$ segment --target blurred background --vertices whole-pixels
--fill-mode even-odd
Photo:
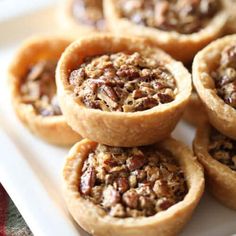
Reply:
[[[17,0],[0,0],[0,48],[10,44],[14,41],[14,35],[18,34],[17,38],[22,40],[26,37],[39,32],[56,32],[56,28],[51,26],[54,24],[56,11],[63,0]],[[30,21],[28,20],[30,15],[32,16]],[[47,7],[46,12],[44,9]],[[39,18],[38,16],[42,16]],[[21,26],[24,25],[24,27]]]

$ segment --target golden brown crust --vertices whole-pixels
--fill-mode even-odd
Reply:
[[[221,132],[227,136],[236,139],[236,128],[235,124],[236,118],[236,112],[234,108],[227,104],[217,95],[214,82],[212,78],[209,74],[211,71],[215,69],[216,64],[220,59],[220,53],[226,46],[236,42],[236,35],[231,35],[217,40],[209,45],[197,54],[194,60],[193,65],[193,80],[195,88],[205,107],[206,112],[208,116],[210,123]]]
[[[187,104],[191,91],[191,80],[190,75],[180,62],[176,62],[169,56],[162,51],[156,48],[149,48],[147,43],[143,40],[134,38],[117,37],[103,34],[90,37],[85,37],[80,39],[69,46],[62,56],[57,67],[56,76],[59,102],[65,116],[69,124],[83,136],[95,141],[101,143],[113,146],[124,146],[122,147],[145,145],[150,144],[169,136],[179,120]],[[175,78],[177,86],[178,92],[174,101],[160,105],[145,111],[131,113],[129,112],[107,112],[95,109],[90,109],[76,101],[73,95],[74,93],[68,81],[70,71],[77,68],[84,58],[90,56],[119,51],[125,51],[132,52],[136,51],[149,54],[150,53],[155,54],[155,58],[166,62],[166,66]]]
[[[80,226],[90,233],[97,236],[116,235],[130,236],[133,235],[140,236],[144,234],[148,236],[161,235],[165,236],[170,235],[176,235],[183,227],[189,219],[193,211],[201,197],[204,187],[204,178],[202,169],[189,149],[181,143],[170,138],[158,144],[157,145],[170,151],[174,154],[186,176],[189,191],[184,200],[171,207],[167,210],[150,217],[130,218],[123,219],[115,218],[105,214],[95,205],[88,200],[82,198],[78,190],[78,185],[83,163],[89,151],[93,149],[96,145],[96,143],[85,139],[75,145],[70,151],[65,164],[63,172],[64,188],[64,194],[68,208],[73,217]]]
[[[195,91],[193,91],[190,97],[190,99],[183,116],[183,119],[189,123],[195,126],[197,126],[208,119],[205,113],[204,107],[199,97]]]
[[[126,19],[120,17],[118,10],[115,6],[116,0],[104,0],[104,12],[109,29],[114,33],[123,35],[124,33],[146,38],[152,43],[163,49],[175,58],[182,61],[187,63],[187,62],[191,61],[196,53],[210,42],[222,35],[228,17],[227,13],[223,10],[216,14],[209,23],[207,27],[196,33],[188,35],[181,34],[176,32],[167,32],[160,30],[148,27],[146,27],[132,23]]]
[[[66,39],[55,37],[35,37],[25,42],[21,47],[14,58],[10,66],[9,71],[9,80],[11,88],[11,92],[12,102],[16,113],[19,118],[26,127],[33,133],[45,140],[51,143],[62,145],[67,145],[72,144],[81,139],[81,136],[72,130],[67,124],[63,116],[58,116],[44,117],[37,115],[32,105],[23,103],[20,91],[20,87],[22,78],[25,74],[27,69],[30,64],[35,63],[39,60],[42,59],[58,60],[61,54],[70,42]]]
[[[198,128],[196,136],[193,145],[194,151],[204,168],[205,168],[206,182],[211,193],[222,203],[227,206],[231,208],[236,209],[236,191],[235,187],[236,181],[236,172],[232,170],[227,166],[223,164],[216,160],[209,154],[208,149],[210,130],[211,128],[209,124],[205,123]]]

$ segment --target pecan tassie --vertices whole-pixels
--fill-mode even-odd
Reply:
[[[177,91],[176,84],[174,77],[168,69],[160,62],[152,58],[147,58],[136,52],[132,54],[121,53],[109,54],[86,58],[79,69],[72,71],[69,80],[70,84],[74,87],[74,93],[84,105],[90,108],[100,109],[104,111],[110,111],[133,112],[146,110],[152,108],[161,104],[168,103],[174,100]]]
[[[210,136],[210,140],[208,148],[210,155],[215,159],[225,165],[226,165],[233,170],[236,171],[236,141],[232,139],[227,137],[212,127],[211,129]]]
[[[92,27],[100,31],[102,31],[106,29],[105,21],[103,13],[103,1],[101,0],[74,0],[72,3],[72,13],[76,20],[81,23]]]
[[[199,31],[206,26],[213,16],[217,13],[220,8],[220,4],[218,0],[138,0],[140,1],[132,0],[118,0],[117,2],[121,15],[126,18],[137,24],[144,25],[150,27],[157,28],[166,31],[175,31],[182,34],[191,34]]]
[[[186,181],[182,170],[174,159],[172,153],[166,150],[152,146],[129,148],[112,147],[99,144],[94,151],[89,153],[87,158],[83,164],[79,190],[84,198],[91,200],[95,204],[99,205],[105,212],[111,216],[120,218],[133,217],[152,216],[159,212],[167,209],[178,202],[183,200],[188,191]]]
[[[23,80],[23,84],[21,86],[22,101],[28,104],[32,104],[37,114],[44,116],[53,116],[62,115],[61,110],[57,101],[56,92],[55,75],[55,71],[57,63],[56,61],[46,60],[41,60],[36,65],[30,66]]]
[[[221,56],[220,64],[218,67],[216,71],[212,72],[212,76],[215,81],[218,96],[219,96],[228,104],[234,108],[236,108],[236,45],[232,45],[228,46],[222,51]]]

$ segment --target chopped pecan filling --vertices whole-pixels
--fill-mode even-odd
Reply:
[[[136,52],[130,55],[123,53],[109,54],[85,59],[85,61],[78,70],[74,70],[71,74],[69,80],[70,84],[73,85],[75,94],[85,106],[106,111],[112,111],[133,112],[146,110],[154,107],[160,104],[168,103],[174,100],[177,89],[174,77],[167,68],[155,59],[145,57]]]
[[[212,18],[218,11],[220,8],[220,4],[218,0],[138,0],[118,0],[118,5],[122,16],[128,19],[137,24],[144,25],[150,27],[157,28],[166,31],[174,31],[178,32],[182,34],[189,34],[200,31],[201,29],[205,27]]]
[[[134,148],[125,148],[111,147],[99,144],[95,150],[89,154],[83,166],[80,181],[79,190],[84,198],[88,199],[100,207],[111,216],[123,218],[130,217],[152,216],[159,212],[167,209],[178,202],[183,200],[188,191],[186,181],[183,172],[175,160],[170,152],[164,149],[159,149],[153,146]]]
[[[103,1],[101,0],[75,0],[73,1],[72,10],[73,16],[74,16],[76,20],[77,20],[83,24],[88,25],[96,29],[101,31],[105,30],[106,26],[104,17],[103,12]]]
[[[57,62],[53,61],[46,60],[42,60],[37,63],[29,68],[27,73],[23,80],[23,84],[21,86],[22,101],[28,104],[32,104],[37,114],[44,116],[51,116],[62,115],[60,107],[59,107],[56,95],[55,72]]]
[[[215,81],[216,88],[218,96],[219,96],[228,104],[234,108],[236,108],[236,45],[226,47],[223,51],[222,50],[220,64],[217,69],[216,71],[212,72],[212,76]]]
[[[227,137],[224,135],[218,132],[216,129],[212,128],[211,130],[209,146],[208,149],[211,156],[215,159],[223,164],[236,171],[236,141]]]

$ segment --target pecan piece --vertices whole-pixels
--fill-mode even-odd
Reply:
[[[144,155],[135,155],[127,159],[126,163],[129,170],[132,171],[139,169],[143,166],[144,166],[146,162],[146,157],[145,159]]]
[[[136,189],[132,189],[128,190],[128,191],[124,193],[122,198],[125,204],[129,207],[134,209],[138,207],[138,203],[139,197],[138,193],[134,190]]]
[[[162,93],[158,93],[158,97],[159,97],[161,103],[163,104],[164,103],[168,103],[173,101],[174,100],[173,97],[167,94]]]
[[[164,197],[160,199],[156,202],[156,210],[157,212],[162,211],[167,209],[173,205],[173,201],[172,201],[165,197]]]
[[[80,184],[80,191],[84,194],[90,194],[91,191],[93,186],[95,185],[96,175],[94,167],[90,167],[82,174]]]
[[[165,23],[166,19],[166,15],[169,9],[169,5],[168,1],[158,1],[155,5],[155,22],[157,27],[158,27]]]
[[[104,85],[105,86],[101,86],[98,91],[98,95],[97,95],[100,99],[105,101],[110,107],[115,108],[117,107],[118,96],[117,95],[113,88],[112,88],[108,86]]]
[[[122,193],[126,192],[129,188],[129,182],[128,182],[127,178],[123,177],[120,177],[117,179],[118,191]]]
[[[116,204],[120,201],[120,195],[118,191],[116,191],[114,187],[110,185],[103,191],[103,200],[102,205],[107,208],[110,207],[114,206]]]
[[[119,204],[114,205],[116,206],[112,206],[110,211],[109,214],[114,217],[125,217],[125,210],[123,205],[119,203]]]

